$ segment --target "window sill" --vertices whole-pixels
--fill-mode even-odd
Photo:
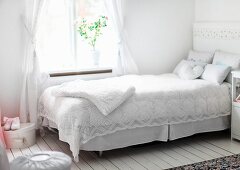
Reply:
[[[56,72],[51,72],[49,73],[50,77],[58,77],[69,76],[84,75],[99,74],[113,73],[112,72],[112,68],[94,68],[96,69],[80,70],[68,71],[60,72],[62,71]]]

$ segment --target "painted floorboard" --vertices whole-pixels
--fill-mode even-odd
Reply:
[[[196,135],[194,136],[174,141],[167,142],[157,142],[120,149],[104,152],[102,157],[98,156],[97,152],[80,151],[79,156],[79,162],[75,162],[73,161],[71,170],[147,170],[145,169],[154,170],[165,169],[177,166],[199,162],[216,158],[240,153],[240,142],[235,140],[231,141],[228,130],[223,132],[209,133]],[[37,137],[37,143],[29,148],[19,149],[6,149],[9,160],[10,161],[19,156],[32,154],[41,151],[58,151],[63,152],[72,157],[72,154],[67,143],[63,142],[58,139],[58,135],[50,132],[43,137]]]

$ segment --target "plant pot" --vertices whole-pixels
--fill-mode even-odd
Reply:
[[[94,66],[99,66],[100,54],[101,53],[97,50],[92,50],[91,53],[93,61]]]

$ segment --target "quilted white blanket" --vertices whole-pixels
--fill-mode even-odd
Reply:
[[[204,80],[182,80],[173,74],[164,74],[157,76],[139,76],[133,75],[123,76],[118,79],[119,83],[127,85],[133,85],[136,89],[134,94],[129,99],[107,116],[100,113],[96,106],[87,100],[82,98],[56,97],[52,95],[52,91],[58,87],[51,87],[45,90],[40,99],[39,106],[39,114],[44,117],[56,123],[58,127],[60,140],[70,143],[70,148],[76,159],[79,152],[80,145],[87,142],[95,137],[113,133],[120,130],[132,129],[137,127],[156,126],[167,124],[174,124],[208,119],[222,116],[229,115],[231,110],[230,95],[230,88],[229,84],[225,83],[221,85],[216,85]],[[110,78],[110,80],[115,80],[115,78]]]
[[[83,98],[87,99],[95,105],[103,115],[107,116],[109,114],[118,107],[126,100],[131,96],[132,96],[135,91],[135,87],[132,86],[128,84],[125,84],[121,83],[122,79],[118,77],[110,79],[94,80],[91,81],[77,80],[71,82],[65,83],[52,90],[53,95],[57,97],[72,97]]]

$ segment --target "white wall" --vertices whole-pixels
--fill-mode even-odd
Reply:
[[[0,0],[0,83],[0,102],[3,112],[4,113],[8,113],[9,116],[14,115],[18,112],[19,96],[20,92],[21,80],[21,71],[22,55],[23,49],[22,47],[23,39],[22,35],[23,27],[20,21],[20,13],[22,9],[22,0]]]
[[[236,21],[240,22],[240,0],[196,0],[196,4],[195,19],[197,22],[207,21],[208,22],[236,22]]]
[[[139,67],[142,74],[158,74],[162,73],[171,72],[175,66],[182,58],[186,57],[188,50],[192,48],[192,24],[194,21],[194,8],[195,0],[129,0],[127,6],[127,29],[128,31],[130,44],[133,56],[135,59]]]

